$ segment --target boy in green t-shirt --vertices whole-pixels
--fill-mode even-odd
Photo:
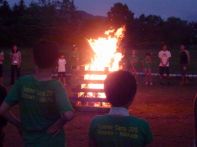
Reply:
[[[135,95],[137,87],[135,78],[128,72],[124,71],[117,71],[109,74],[105,81],[104,86],[105,91],[107,99],[111,103],[112,107],[110,110],[109,114],[104,115],[100,116],[97,116],[92,120],[89,131],[90,146],[93,147],[97,146],[98,147],[143,147],[152,142],[152,135],[151,131],[147,122],[141,119],[129,115],[128,108],[132,102]]]
[[[58,58],[58,53],[56,45],[54,43],[46,42],[40,42],[34,47],[33,51],[34,61],[36,65],[35,74],[31,75],[25,76],[19,79],[11,89],[8,95],[3,103],[0,108],[0,115],[2,115],[12,107],[16,104],[19,104],[20,110],[20,116],[21,122],[13,118],[12,121],[17,127],[21,126],[21,129],[25,147],[65,147],[65,137],[63,127],[66,122],[70,121],[73,117],[73,109],[66,94],[65,90],[61,84],[57,81],[52,79],[51,73],[56,65]]]

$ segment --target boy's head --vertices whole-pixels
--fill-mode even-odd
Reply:
[[[110,73],[107,77],[104,83],[104,88],[106,96],[108,100],[112,105],[114,107],[128,107],[131,103],[133,100],[136,93],[137,87],[136,81],[133,75],[130,73],[126,71],[115,71],[117,72]]]
[[[16,44],[14,44],[12,48],[12,52],[14,53],[18,51],[18,48]]]
[[[135,57],[136,53],[136,50],[132,50],[131,54],[132,52],[132,56],[133,54]]]
[[[166,51],[167,49],[168,51],[168,47],[165,43],[162,47],[162,50]]]
[[[62,54],[61,57],[63,59],[66,57]]]
[[[58,52],[58,48],[55,43],[43,41],[41,42],[40,42],[36,45],[34,46],[33,51],[33,55],[35,63],[40,69],[45,69],[50,68],[55,66],[57,62],[59,53]]]
[[[181,44],[180,46],[180,50],[183,51],[184,51],[186,47],[184,46],[186,45]]]
[[[145,56],[147,57],[151,57],[151,53],[146,53]]]

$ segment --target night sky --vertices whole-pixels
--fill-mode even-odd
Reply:
[[[150,14],[159,15],[165,18],[172,16],[180,17],[180,18],[192,21],[197,21],[197,0],[75,0],[75,4],[79,10],[84,10],[88,12],[89,13],[96,15],[100,15],[105,16],[108,11],[109,11],[111,7],[115,2],[119,2],[126,3],[129,7],[135,14],[135,16],[138,16],[144,13],[144,14],[148,15]],[[9,0],[12,4],[19,1],[20,0]],[[32,0],[24,0],[28,3]]]

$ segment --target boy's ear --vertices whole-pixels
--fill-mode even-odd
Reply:
[[[128,109],[131,105],[133,102],[133,100],[131,101],[123,107],[127,108],[125,109]]]

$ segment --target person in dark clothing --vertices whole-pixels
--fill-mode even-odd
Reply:
[[[184,85],[188,83],[188,79],[187,74],[188,68],[190,61],[190,54],[188,50],[186,49],[185,45],[181,45],[180,48],[180,58],[181,72],[182,76],[181,81],[181,85]]]
[[[0,84],[3,83],[3,67],[4,57],[4,53],[1,49],[0,52]]]
[[[5,135],[3,130],[7,123],[7,121],[4,117],[0,116],[0,147],[3,147],[3,144]],[[7,92],[6,88],[0,85],[0,104],[3,102],[7,94]]]

